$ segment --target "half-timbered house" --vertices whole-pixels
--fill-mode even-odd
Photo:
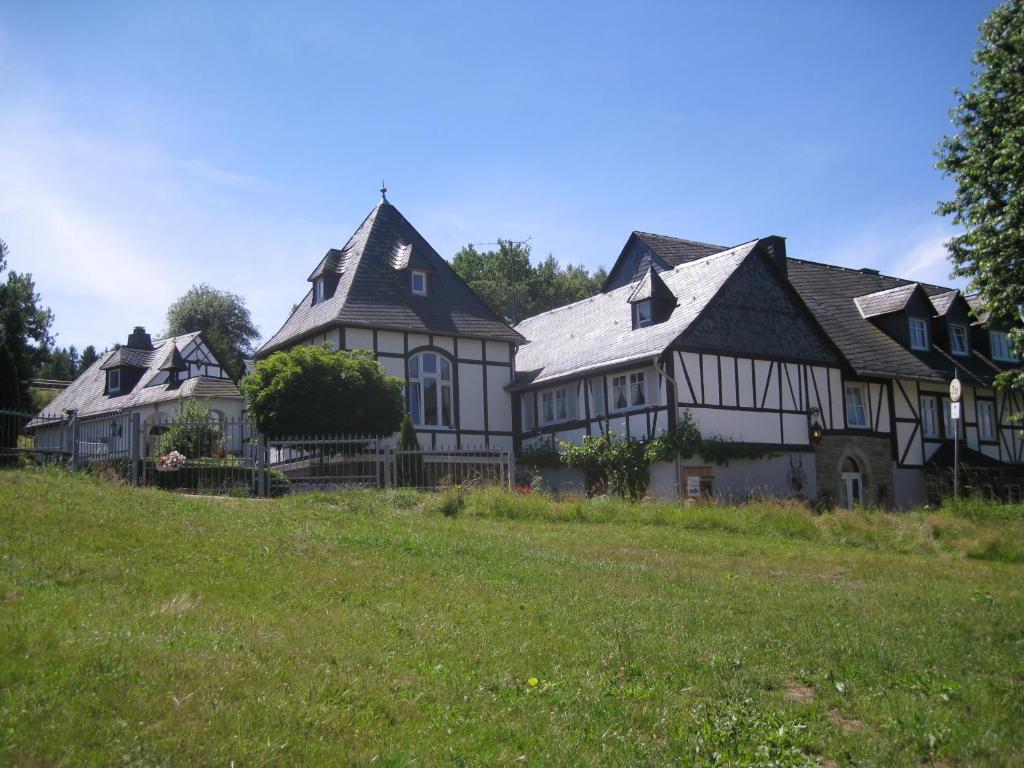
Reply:
[[[806,485],[822,498],[846,505],[857,503],[907,506],[936,498],[952,466],[954,421],[950,417],[949,382],[957,375],[963,384],[961,463],[972,486],[966,490],[1017,500],[1024,485],[1024,441],[1017,415],[1024,411],[1022,394],[992,387],[998,372],[1021,364],[1008,342],[1007,328],[996,326],[957,290],[883,275],[872,269],[852,269],[786,257],[781,238],[761,240],[775,259],[770,281],[751,281],[751,289],[736,302],[708,301],[721,319],[712,336],[688,330],[675,339],[678,405],[691,413],[703,430],[747,442],[773,442],[789,450],[804,415],[818,438],[803,458],[803,468],[814,476]],[[706,265],[738,249],[634,231],[609,272],[602,296],[635,291],[659,275],[676,296],[724,287],[706,276]],[[774,302],[764,288],[776,289],[780,274],[797,295],[816,332],[823,331],[839,356],[828,361],[818,356],[818,337],[799,324],[763,325],[753,329],[747,319],[756,305],[769,312]],[[765,439],[765,406],[779,408],[779,430],[772,440]],[[526,375],[530,357],[543,349],[532,345],[520,353],[519,369]],[[770,372],[778,376],[779,393],[763,386]],[[546,425],[525,421],[526,436]],[[779,350],[779,335],[793,342],[791,349]],[[533,341],[531,320],[518,327]],[[709,421],[707,411],[720,411]]]
[[[764,459],[732,462],[728,467],[713,467],[700,457],[652,468],[652,492],[675,497],[692,487],[734,498],[758,494],[815,496],[815,454],[811,439],[812,413],[838,414],[842,409],[841,376],[842,358],[787,279],[784,239],[770,236],[709,255],[699,253],[673,267],[646,257],[641,263],[644,273],[632,282],[619,276],[638,277],[634,265],[615,264],[604,293],[525,320],[515,327],[530,341],[517,354],[513,406],[521,445],[530,446],[553,440],[579,440],[585,435],[612,432],[620,436],[647,439],[672,428],[687,412],[703,434],[762,447],[767,455]],[[647,244],[634,235],[624,252],[630,259]],[[560,472],[555,484],[578,484],[580,479]]]
[[[242,416],[243,404],[241,393],[198,332],[155,340],[141,327],[135,327],[123,345],[102,355],[51,402],[41,414],[27,425],[35,434],[35,445],[40,448],[70,450],[71,435],[63,418],[73,416],[89,426],[84,439],[92,453],[128,453],[128,419],[137,413],[140,420],[138,455],[153,455],[168,421],[181,411],[188,400],[197,399],[209,406],[211,419],[215,421],[236,420]],[[241,451],[240,437],[232,433],[234,444],[225,446],[228,451]]]
[[[495,315],[382,193],[382,200],[369,214],[342,249],[329,249],[308,277],[309,288],[279,331],[256,353],[257,360],[299,344],[326,344],[333,349],[371,349],[385,369],[405,382],[406,403],[423,447],[444,448],[490,447],[511,448],[514,437],[508,388],[514,375],[515,350],[525,339]]]

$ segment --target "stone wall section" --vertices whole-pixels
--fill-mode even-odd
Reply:
[[[816,472],[818,497],[821,502],[829,500],[836,504],[841,503],[842,495],[840,487],[842,462],[848,456],[852,456],[862,468],[863,498],[867,506],[892,506],[895,499],[891,442],[889,436],[847,435],[825,435],[816,449]]]

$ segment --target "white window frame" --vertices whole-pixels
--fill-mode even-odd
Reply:
[[[422,270],[412,270],[410,278],[410,289],[413,295],[427,296],[427,273]],[[420,287],[417,289],[417,278],[419,278],[421,283]]]
[[[995,403],[990,400],[982,400],[978,399],[977,404],[978,432],[980,441],[992,442],[996,442],[996,432]]]
[[[910,349],[920,351],[928,351],[930,348],[930,344],[928,324],[927,320],[919,317],[909,317],[909,333]],[[916,329],[920,329],[923,342],[918,343]]]
[[[121,386],[122,378],[120,369],[115,368],[107,371],[108,395],[121,394]]]
[[[969,336],[967,327],[962,325],[950,325],[949,329],[950,343],[950,350],[953,355],[962,356],[968,356],[970,352],[969,349]],[[958,338],[962,343],[958,346],[957,342]]]
[[[454,427],[454,415],[456,407],[452,361],[445,354],[432,350],[424,350],[411,355],[408,362],[408,379],[406,388],[408,409],[414,424],[421,427],[448,429]],[[427,387],[433,388],[434,421],[427,421],[428,400]],[[428,371],[428,362],[433,357],[433,371]]]
[[[938,398],[934,395],[920,395],[919,402],[922,438],[935,439],[941,437],[939,423],[939,418],[938,409],[939,405]],[[926,409],[926,403],[931,404]]]
[[[944,438],[948,440],[952,440],[954,426],[951,411],[951,402],[950,398],[945,396],[941,398],[941,402],[943,433]],[[958,437],[963,437],[959,432],[961,431],[958,426]]]
[[[323,277],[314,280],[314,286],[313,303],[318,304],[324,302],[325,288],[325,282]]]
[[[539,408],[539,420],[542,426],[560,423],[568,421],[572,418],[572,410],[570,406],[570,387],[567,385],[559,387],[541,390]],[[547,407],[550,403],[550,417]]]
[[[847,427],[862,429],[870,429],[870,420],[868,404],[864,385],[859,383],[847,383],[844,390],[846,410]],[[862,419],[858,422],[853,419],[854,408],[859,408]],[[855,393],[860,403],[851,403],[851,393]]]
[[[521,404],[523,420],[523,427],[524,431],[531,431],[536,428],[535,419],[535,414],[534,410],[536,394],[533,392],[524,392],[521,398]]]
[[[646,378],[644,369],[620,374],[612,375],[611,402],[608,408],[609,412],[620,413],[647,406]],[[617,403],[617,396],[619,392],[625,390],[626,405],[620,407]]]
[[[653,324],[653,305],[651,299],[636,302],[632,305],[633,319],[633,325],[634,329],[648,327]],[[646,317],[643,317],[643,310],[646,310]]]
[[[1002,331],[994,331],[990,330],[989,334],[992,353],[992,359],[1005,362],[1016,362],[1019,358],[1013,351],[1011,347],[1008,334]]]

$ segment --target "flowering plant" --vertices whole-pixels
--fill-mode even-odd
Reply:
[[[159,471],[175,471],[182,468],[185,465],[186,457],[174,449],[166,454],[159,456],[156,461],[156,466]]]

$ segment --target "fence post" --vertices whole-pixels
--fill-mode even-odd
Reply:
[[[258,497],[264,497],[268,496],[266,479],[266,468],[265,464],[266,454],[266,439],[264,433],[261,431],[256,434],[255,447],[255,469],[256,491]]]
[[[514,490],[515,480],[515,455],[513,450],[507,450],[507,468],[508,478],[507,482],[509,491]]]
[[[71,446],[71,469],[77,469],[79,461],[79,430],[77,410],[69,410]]]
[[[141,436],[141,414],[136,412],[129,415],[128,429],[129,439],[129,458],[131,463],[130,470],[131,483],[134,485],[139,485],[139,462],[141,455],[141,448],[140,444]]]

